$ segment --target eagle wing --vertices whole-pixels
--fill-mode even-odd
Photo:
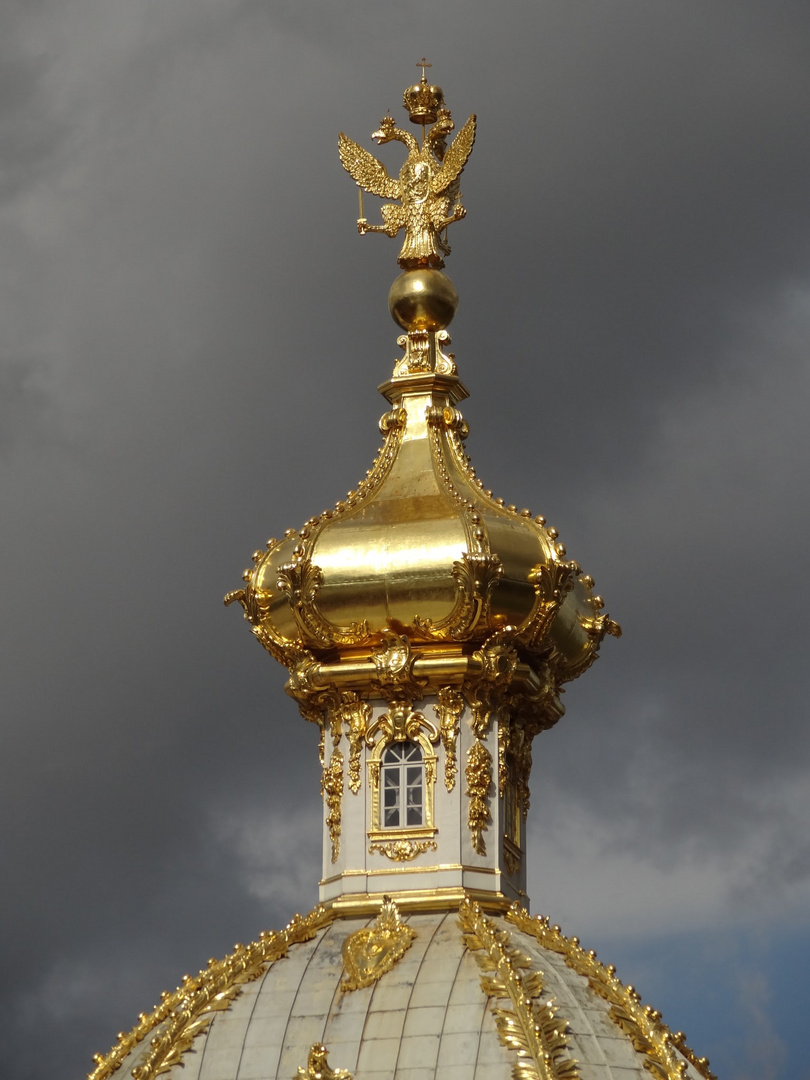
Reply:
[[[476,128],[476,117],[474,113],[460,130],[444,156],[441,169],[432,176],[432,189],[435,194],[439,194],[445,191],[460,175],[468,159],[474,144]]]
[[[382,163],[358,144],[341,132],[338,141],[339,155],[343,166],[361,188],[370,193],[386,199],[400,199],[400,183],[390,176]]]

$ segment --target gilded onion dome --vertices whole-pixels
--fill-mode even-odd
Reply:
[[[472,653],[496,635],[555,687],[579,675],[593,662],[605,634],[620,635],[620,627],[602,612],[603,602],[577,562],[568,558],[556,531],[543,518],[493,495],[478,477],[465,448],[469,429],[457,405],[469,395],[458,375],[447,329],[457,306],[457,293],[450,279],[432,264],[433,243],[426,243],[420,265],[409,265],[390,288],[389,309],[404,332],[397,340],[403,351],[390,379],[378,388],[391,407],[378,422],[384,441],[368,473],[344,499],[254,553],[252,567],[244,572],[245,586],[225,597],[240,602],[257,638],[274,657],[295,672],[304,663],[353,663],[384,645],[394,635],[418,651],[420,659]],[[376,174],[365,151],[341,135],[341,158],[361,186]],[[454,155],[458,172],[473,146],[470,140],[464,156]],[[475,129],[472,116],[458,138]],[[445,154],[443,168],[453,156],[455,142]],[[358,222],[361,232],[371,231],[363,217]]]

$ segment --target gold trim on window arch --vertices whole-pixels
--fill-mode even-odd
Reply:
[[[367,762],[370,797],[370,825],[367,834],[370,841],[403,840],[418,840],[433,837],[437,831],[434,821],[434,793],[437,768],[437,756],[432,747],[441,739],[439,729],[423,713],[414,711],[409,702],[390,702],[388,711],[372,722],[367,731],[366,741],[372,750]],[[395,828],[384,828],[381,824],[381,775],[382,755],[393,743],[411,741],[417,744],[422,752],[424,772],[424,824],[420,826],[402,826]]]

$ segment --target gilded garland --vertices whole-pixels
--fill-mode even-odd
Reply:
[[[227,1010],[244,985],[260,977],[272,963],[284,956],[292,945],[310,940],[332,921],[333,915],[320,905],[305,917],[296,916],[282,932],[264,932],[258,941],[247,945],[237,945],[232,953],[221,960],[210,959],[208,966],[196,976],[186,976],[181,986],[172,993],[164,992],[158,1005],[148,1014],[140,1013],[136,1026],[128,1033],[119,1033],[117,1044],[106,1054],[93,1054],[95,1067],[88,1075],[88,1080],[107,1080],[151,1032],[156,1033],[131,1071],[132,1080],[151,1080],[178,1064],[182,1065],[182,1056],[190,1048],[194,1038],[206,1030],[217,1012]]]
[[[614,1023],[629,1036],[634,1047],[643,1057],[645,1066],[657,1080],[683,1080],[687,1061],[707,1080],[717,1080],[706,1057],[698,1057],[686,1044],[686,1037],[683,1032],[672,1033],[662,1020],[660,1012],[642,1004],[640,996],[632,985],[625,985],[616,977],[614,965],[605,966],[598,959],[595,951],[584,951],[577,937],[564,936],[558,925],[551,925],[547,917],[530,917],[523,907],[515,904],[506,916],[518,929],[532,935],[543,948],[549,949],[563,956],[567,966],[587,978],[591,989],[610,1004],[609,1014]]]
[[[532,961],[513,946],[508,931],[498,929],[492,920],[483,915],[478,905],[465,900],[460,906],[459,921],[465,944],[472,952],[482,972],[481,987],[488,998],[505,1003],[492,1007],[501,1044],[517,1053],[513,1069],[513,1080],[578,1080],[579,1074],[576,1061],[566,1055],[568,1025],[560,1017],[552,998],[540,1004],[539,999],[544,992],[544,977],[541,971],[532,971]]]

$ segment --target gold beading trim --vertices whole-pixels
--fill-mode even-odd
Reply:
[[[544,991],[544,976],[540,970],[533,971],[530,958],[511,945],[509,931],[499,929],[492,920],[483,915],[478,905],[465,900],[459,908],[459,921],[465,944],[473,954],[482,973],[481,988],[490,999],[509,1000],[511,1007],[492,1007],[499,1036],[502,1045],[516,1052],[513,1073],[514,1080],[578,1080],[579,1073],[576,1060],[566,1056],[568,1024],[560,1018],[552,997],[542,1004],[537,1000]]]
[[[592,990],[610,1004],[609,1016],[630,1039],[635,1049],[644,1056],[644,1066],[659,1080],[683,1080],[687,1061],[707,1080],[717,1080],[707,1057],[698,1057],[686,1044],[684,1032],[673,1033],[663,1022],[660,1013],[648,1005],[642,1006],[640,996],[632,985],[625,986],[615,975],[615,967],[598,962],[595,950],[585,952],[577,938],[563,935],[558,925],[550,925],[548,917],[531,917],[520,905],[514,904],[509,911],[506,918],[522,931],[531,934],[543,948],[549,949],[563,956],[567,966],[586,978]]]
[[[260,977],[271,964],[285,955],[292,945],[310,940],[334,919],[334,912],[320,905],[304,917],[296,915],[282,932],[263,932],[258,941],[247,945],[237,944],[233,952],[221,960],[210,960],[207,967],[195,976],[185,976],[182,985],[172,993],[164,992],[159,1003],[149,1014],[141,1013],[135,1026],[129,1033],[120,1033],[117,1042],[106,1055],[93,1054],[95,1067],[88,1075],[88,1080],[105,1080],[117,1070],[129,1054],[159,1025],[162,1029],[153,1039],[145,1062],[132,1070],[133,1080],[150,1080],[177,1064],[196,1036],[207,1028],[215,1012],[227,1009],[241,991],[243,985]]]

